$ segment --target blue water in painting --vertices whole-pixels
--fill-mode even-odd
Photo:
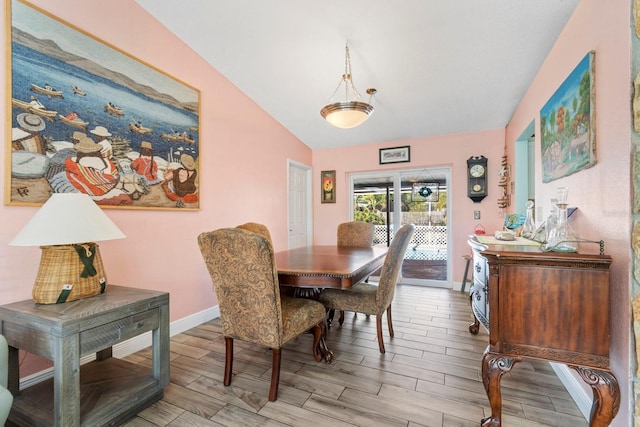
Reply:
[[[96,126],[105,126],[112,135],[111,139],[120,137],[128,141],[131,149],[138,152],[142,141],[152,142],[155,155],[167,159],[171,150],[174,154],[186,152],[197,159],[199,143],[197,133],[188,129],[198,127],[198,115],[152,99],[109,80],[92,74],[84,70],[40,53],[21,44],[12,43],[12,97],[27,102],[34,96],[49,110],[54,110],[63,115],[75,111],[82,120],[89,123],[87,133]],[[46,121],[46,128],[41,133],[55,141],[69,141],[73,132],[80,130],[56,119],[54,122]],[[63,92],[64,98],[49,97],[31,91],[31,83],[43,87],[46,83]],[[171,134],[175,131],[181,133],[185,130],[196,143],[190,144],[179,142],[165,141],[160,137],[161,133]],[[129,124],[133,122],[140,122],[145,127],[153,129],[153,134],[140,135],[130,131]],[[104,106],[109,102],[122,107],[125,112],[124,116],[115,116],[104,112]],[[18,127],[16,116],[25,111],[12,107],[12,127]],[[71,89],[72,84],[85,91],[86,96],[80,96],[73,93]]]

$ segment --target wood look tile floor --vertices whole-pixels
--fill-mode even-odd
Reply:
[[[481,359],[488,342],[488,333],[482,329],[475,337],[467,331],[472,318],[467,296],[457,291],[399,284],[392,308],[395,337],[389,338],[385,317],[383,322],[386,352],[380,355],[376,339],[375,318],[347,313],[342,327],[335,323],[328,331],[327,343],[335,356],[333,363],[315,362],[311,354],[311,334],[304,334],[283,348],[279,394],[276,403],[267,400],[271,369],[271,351],[235,340],[234,378],[228,388],[222,384],[225,350],[219,319],[215,319],[171,338],[171,382],[164,392],[164,397],[129,421],[127,427],[180,426],[334,426],[478,427],[481,419],[491,413],[481,378]],[[547,362],[522,361],[502,378],[503,422],[504,427],[544,426],[576,427],[589,425]],[[127,360],[150,366],[150,348],[128,356]]]

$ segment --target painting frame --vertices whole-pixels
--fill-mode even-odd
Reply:
[[[82,192],[88,194],[100,207],[126,209],[199,210],[201,189],[200,170],[200,120],[201,96],[199,90],[78,27],[24,0],[5,0],[8,74],[5,158],[5,206],[40,206],[55,192]]]
[[[399,146],[397,147],[383,148],[379,149],[379,164],[401,163],[410,162],[410,146]]]
[[[321,171],[321,203],[336,203],[336,170],[328,170],[326,171]]]
[[[595,88],[595,51],[590,51],[581,60],[540,110],[541,157],[542,179],[544,184],[573,174],[593,166],[597,163],[596,151]]]

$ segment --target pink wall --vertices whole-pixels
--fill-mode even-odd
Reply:
[[[451,216],[447,221],[452,227],[452,241],[453,281],[461,282],[464,268],[463,255],[470,253],[466,240],[468,234],[472,234],[477,223],[482,223],[488,234],[501,228],[503,221],[500,210],[497,206],[497,200],[500,194],[498,190],[498,170],[504,150],[504,130],[487,131],[398,141],[337,149],[313,151],[314,185],[314,244],[335,244],[337,224],[349,220],[348,183],[348,173],[386,170],[415,169],[444,166],[451,168],[451,193],[448,197],[451,209]],[[469,157],[483,155],[488,158],[488,197],[479,203],[474,203],[467,196],[466,161]],[[320,174],[321,170],[336,170],[337,182],[337,200],[335,204],[320,204]],[[378,160],[379,148],[401,146],[411,146],[411,162],[380,166]],[[481,210],[481,221],[473,220],[473,210]]]
[[[209,308],[217,303],[195,239],[200,232],[226,226],[233,226],[250,220],[264,223],[270,228],[276,250],[285,248],[287,243],[286,205],[287,195],[287,157],[310,166],[311,150],[303,144],[134,2],[129,0],[91,1],[60,0],[55,2],[41,0],[32,2],[64,20],[201,91],[201,190],[201,211],[106,210],[107,215],[122,229],[128,238],[101,243],[101,251],[110,283],[171,292],[170,317],[172,321]],[[31,298],[31,290],[40,258],[40,249],[8,246],[10,240],[35,212],[36,208],[1,205],[0,213],[0,304]],[[6,81],[7,59],[1,55],[0,80]],[[5,46],[5,11],[2,7],[2,41]],[[5,168],[6,153],[3,149],[0,153],[0,167]],[[4,101],[0,106],[0,116],[9,117]],[[0,128],[4,136],[9,133],[4,120]],[[1,97],[8,98],[3,84]],[[247,182],[251,185],[259,184],[260,188],[247,187]]]
[[[450,166],[453,237],[453,280],[460,281],[463,267],[460,257],[468,252],[464,238],[474,229],[473,210],[482,210],[482,222],[490,233],[503,222],[497,204],[497,169],[505,140],[511,144],[537,115],[543,104],[588,50],[596,50],[597,124],[598,164],[593,168],[549,184],[536,183],[536,200],[547,202],[559,184],[570,187],[570,200],[580,209],[575,219],[576,231],[584,237],[606,240],[608,253],[612,255],[612,364],[624,394],[615,426],[628,424],[629,329],[630,167],[629,2],[582,1],[506,129],[383,143],[333,150],[311,151],[131,0],[98,1],[38,0],[33,3],[101,39],[201,90],[201,210],[197,212],[106,210],[128,237],[122,240],[101,243],[101,250],[111,283],[171,291],[171,320],[179,319],[217,304],[196,244],[196,236],[202,231],[253,220],[268,224],[277,250],[285,248],[287,240],[286,207],[286,158],[314,166],[314,242],[320,244],[334,242],[336,225],[348,218],[347,173],[390,169]],[[40,255],[38,248],[9,247],[7,243],[36,211],[33,207],[0,206],[0,304],[29,298]],[[490,159],[489,197],[478,205],[466,198],[466,158],[482,154]],[[319,170],[337,170],[339,200],[334,204],[319,204]],[[411,164],[378,166],[378,148],[411,145]],[[251,192],[238,184],[259,182],[263,190]],[[6,57],[2,55],[0,73],[6,82]],[[0,107],[2,117],[9,117],[5,102]],[[0,160],[4,172],[6,152],[1,151]],[[9,134],[5,121],[1,131]],[[536,170],[541,163],[537,152]],[[233,163],[227,159],[243,159]]]
[[[592,168],[547,184],[541,182],[539,123],[536,132],[536,202],[544,204],[546,213],[558,186],[568,186],[570,204],[579,208],[571,219],[574,230],[581,238],[606,241],[606,252],[614,258],[611,270],[611,358],[612,368],[620,384],[622,397],[619,413],[612,425],[617,426],[629,425],[631,412],[629,404],[630,389],[629,374],[630,329],[631,319],[630,307],[631,189],[630,153],[631,129],[630,100],[631,96],[630,71],[630,2],[603,2],[596,0],[582,0],[574,13],[507,127],[506,139],[510,147],[529,123],[534,119],[538,120],[539,111],[556,89],[584,56],[591,50],[595,51],[596,116],[597,164]]]

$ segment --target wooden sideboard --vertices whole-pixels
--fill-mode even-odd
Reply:
[[[163,396],[163,389],[169,384],[169,293],[109,285],[104,293],[93,297],[60,304],[40,305],[28,300],[0,306],[0,327],[9,344],[9,367],[8,386],[15,398],[7,425],[76,427],[81,426],[114,426],[120,424]],[[23,390],[19,390],[19,349],[53,360],[53,379],[33,385]],[[113,345],[149,331],[152,333],[152,367],[147,367],[111,357]],[[96,353],[96,360],[80,366],[80,358]]]
[[[501,403],[500,378],[525,357],[564,363],[576,371],[585,382],[591,386],[594,396],[589,426],[607,426],[616,415],[620,404],[620,395],[618,383],[609,366],[610,307],[609,298],[609,267],[612,261],[608,255],[544,252],[538,246],[505,244],[483,244],[473,235],[468,241],[473,251],[474,280],[470,292],[470,299],[476,321],[469,327],[470,333],[477,333],[481,323],[489,332],[489,343],[482,360],[483,383],[491,406],[491,416],[482,420],[482,427],[501,427]]]

